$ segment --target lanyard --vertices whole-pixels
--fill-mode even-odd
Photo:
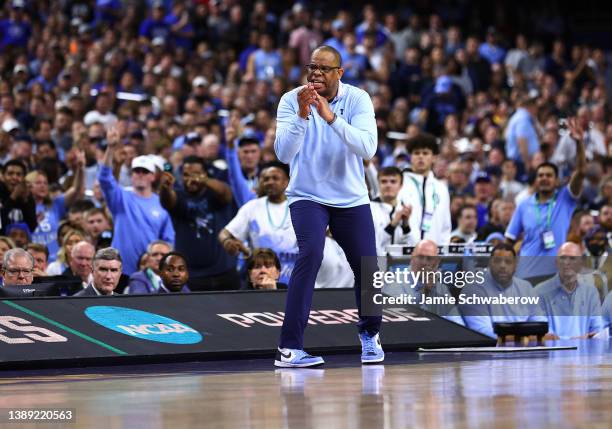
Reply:
[[[556,201],[556,193],[555,193],[552,199],[547,202],[547,213],[546,226],[546,230],[550,230],[551,221],[552,209],[553,211]],[[538,200],[538,198],[536,198],[536,225],[540,226],[540,204]]]
[[[275,225],[272,219],[272,217],[269,208],[269,201],[266,197],[266,210],[268,218],[269,223],[273,230],[278,230],[282,228],[285,223],[286,220],[289,212],[289,206],[288,202],[286,202],[284,215],[279,225]]]
[[[413,184],[414,182],[414,186],[419,194],[419,198],[423,207],[425,207],[425,195],[424,195],[422,190],[421,189],[421,185],[414,177],[410,176],[410,181],[411,179]],[[437,201],[436,195],[436,191],[437,190],[433,189],[431,195],[431,200],[432,200],[434,204],[432,212],[436,209]],[[431,185],[434,186],[436,185]]]

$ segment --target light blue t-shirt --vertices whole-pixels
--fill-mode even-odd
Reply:
[[[518,108],[516,112],[510,118],[506,131],[506,154],[508,158],[517,161],[522,161],[526,163],[530,160],[522,160],[518,140],[520,138],[526,139],[528,144],[528,154],[530,158],[539,150],[539,142],[536,130],[532,119],[528,111],[523,108]]]
[[[298,116],[299,108],[296,94],[304,87],[299,87],[283,95],[278,105],[276,139],[274,145],[276,153],[280,161],[290,164],[290,182],[286,192],[290,203],[300,200],[308,200],[329,206],[346,208],[369,204],[369,198],[364,176],[363,159],[369,160],[375,155],[377,147],[377,130],[372,101],[365,91],[347,84],[340,82],[337,97],[330,103],[330,107],[337,116],[336,120],[330,125],[320,117],[316,109],[312,108],[308,121]]]
[[[47,246],[49,252],[48,263],[55,261],[60,247],[57,241],[57,232],[60,222],[66,214],[65,201],[63,194],[54,199],[50,207],[41,202],[36,205],[36,211],[38,222],[37,227],[32,235],[32,242],[41,244]]]
[[[571,193],[568,186],[563,186],[556,193],[554,198],[545,203],[537,203],[537,195],[533,195],[523,201],[516,209],[506,231],[505,236],[513,240],[517,240],[522,232],[524,233],[520,256],[519,265],[517,269],[517,276],[521,278],[528,278],[546,275],[551,275],[556,272],[555,257],[560,246],[565,242],[572,215],[576,205],[576,199]],[[545,248],[542,234],[547,230],[553,231],[555,246],[549,249]],[[548,213],[550,209],[550,224],[548,220]]]
[[[147,198],[142,197],[133,192],[122,189],[117,183],[112,174],[112,169],[107,166],[101,166],[98,179],[105,199],[114,219],[114,233],[112,246],[119,250],[123,261],[123,272],[129,275],[138,270],[138,259],[142,253],[146,251],[147,244],[155,240],[164,240],[173,244],[175,239],[175,232],[169,214],[161,205],[158,195],[154,194]]]
[[[487,271],[483,285],[474,283],[467,286],[462,290],[462,294],[469,296],[483,297],[530,298],[535,302],[530,303],[496,304],[476,303],[478,304],[466,303],[460,304],[460,311],[468,327],[491,337],[496,337],[493,326],[494,322],[548,321],[541,306],[537,295],[529,282],[513,277],[511,284],[506,289],[501,285]]]
[[[601,306],[598,291],[593,285],[583,283],[579,280],[576,289],[570,294],[562,287],[558,273],[552,278],[538,285],[535,289],[536,293],[541,297],[541,304],[549,320],[549,331],[564,339],[583,336],[589,333],[599,332],[603,327],[601,312]]]

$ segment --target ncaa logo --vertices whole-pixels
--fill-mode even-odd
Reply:
[[[85,309],[85,315],[94,322],[114,331],[133,337],[146,340],[164,343],[175,344],[194,344],[202,341],[202,335],[197,331],[187,325],[169,318],[152,313],[123,307],[109,306],[92,306]]]

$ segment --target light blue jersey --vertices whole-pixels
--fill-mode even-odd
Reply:
[[[338,118],[330,125],[321,117],[313,106],[308,121],[298,116],[299,108],[296,94],[304,87],[299,87],[283,95],[278,105],[276,139],[274,145],[279,161],[290,164],[291,178],[286,192],[290,203],[300,200],[308,200],[329,206],[346,208],[369,204],[368,190],[365,183],[363,160],[369,160],[375,155],[377,147],[377,130],[373,106],[369,95],[363,90],[340,82],[337,97],[330,103],[330,107]]]
[[[56,260],[60,246],[57,240],[57,232],[60,222],[66,214],[65,199],[63,194],[54,199],[50,207],[41,202],[36,205],[36,211],[38,222],[37,228],[32,235],[32,242],[44,245],[48,248],[49,254],[48,262],[50,263]]]
[[[558,274],[552,278],[539,284],[534,291],[541,297],[541,304],[549,319],[549,332],[554,333],[562,339],[583,336],[589,333],[599,332],[603,327],[601,312],[601,306],[598,291],[593,285],[581,283],[579,276],[578,286],[570,294],[562,285]]]

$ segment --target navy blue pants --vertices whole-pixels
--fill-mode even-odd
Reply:
[[[303,349],[303,334],[309,318],[315,282],[323,257],[326,231],[328,224],[332,235],[344,251],[355,276],[355,292],[357,305],[360,315],[358,326],[360,332],[367,331],[371,336],[379,331],[382,318],[378,316],[361,316],[361,256],[376,256],[375,234],[370,206],[366,205],[349,208],[336,208],[305,200],[300,200],[289,205],[293,227],[296,235],[299,252],[289,283],[285,313],[280,340],[280,348]]]

